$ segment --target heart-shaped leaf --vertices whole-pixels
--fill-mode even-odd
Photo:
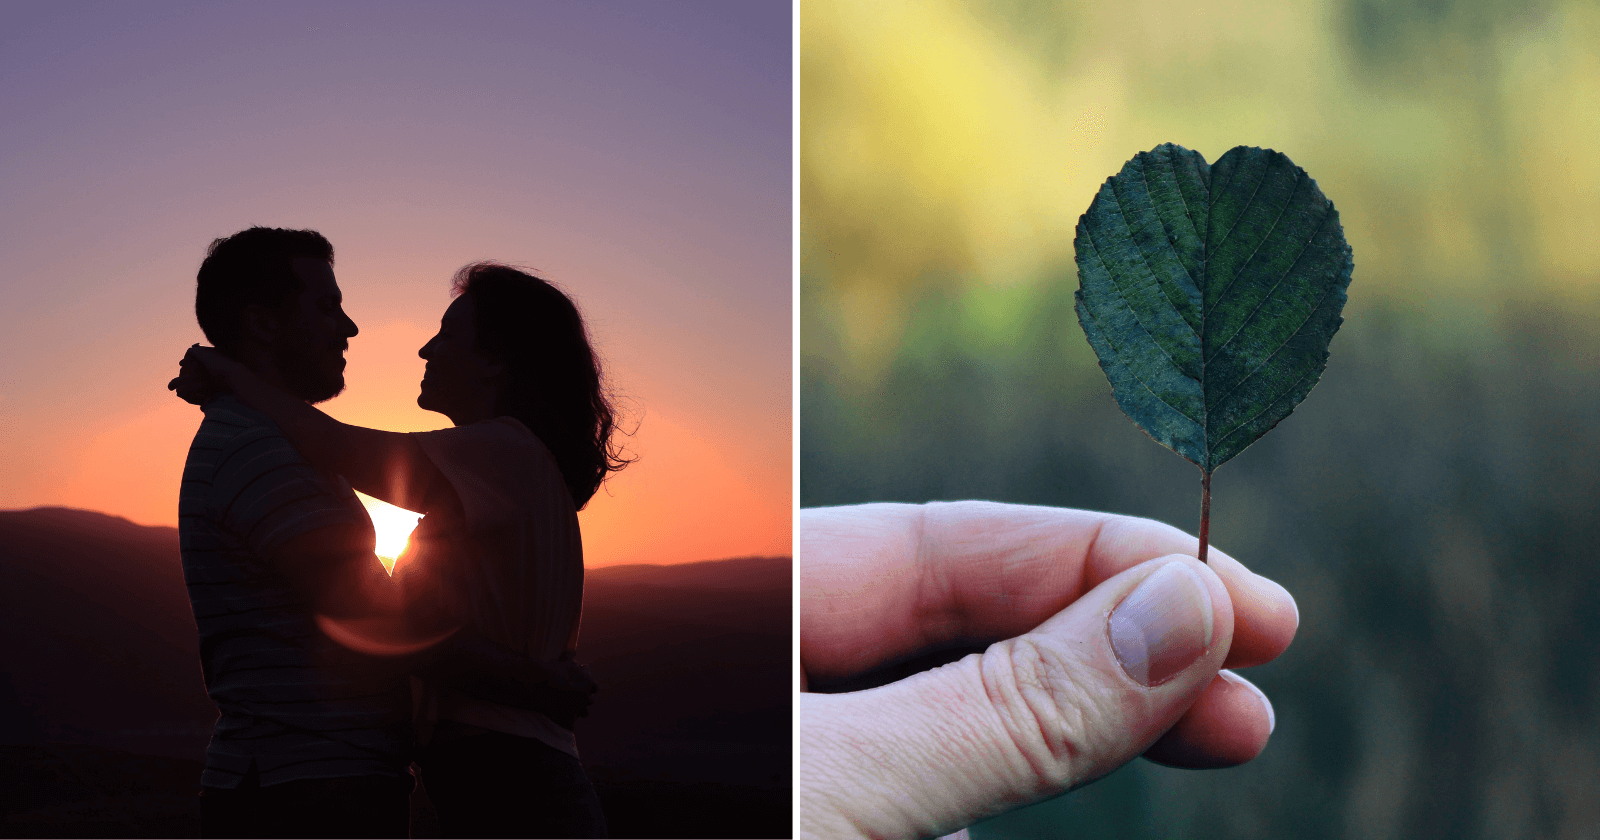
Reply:
[[[1211,472],[1270,430],[1302,401],[1324,370],[1330,341],[1339,326],[1354,263],[1334,207],[1308,175],[1280,152],[1236,146],[1211,166],[1196,152],[1168,143],[1135,157],[1103,185],[1076,228],[1075,248],[1080,280],[1075,309],[1123,410],[1147,434],[1201,468],[1208,492]]]

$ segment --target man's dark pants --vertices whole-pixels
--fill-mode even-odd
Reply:
[[[235,789],[201,788],[201,837],[212,838],[406,838],[409,833],[409,795],[415,783],[413,776],[363,776],[293,781],[262,787],[254,767]]]

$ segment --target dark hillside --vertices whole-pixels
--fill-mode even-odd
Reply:
[[[78,509],[41,508],[0,512],[0,725],[0,836],[197,836],[194,795],[215,709],[204,693],[192,616],[182,580],[177,532]],[[580,654],[603,687],[590,716],[579,723],[579,747],[610,815],[612,836],[787,836],[790,824],[790,563],[788,558],[747,558],[672,566],[635,565],[588,572]],[[415,827],[417,837],[430,835],[426,819]]]

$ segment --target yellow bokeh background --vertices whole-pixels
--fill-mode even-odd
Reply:
[[[810,0],[801,4],[801,198],[804,296],[843,341],[836,363],[869,378],[886,363],[906,324],[897,303],[904,292],[937,277],[955,277],[971,301],[976,336],[996,332],[1029,298],[1003,289],[1040,283],[1051,266],[1071,262],[1073,227],[1100,183],[1137,152],[1174,141],[1214,159],[1236,144],[1282,150],[1316,178],[1338,207],[1358,262],[1354,297],[1471,296],[1483,305],[1544,290],[1589,297],[1600,272],[1600,156],[1592,152],[1600,127],[1600,7],[1592,3],[1397,3],[1386,13],[1348,2],[1058,3],[997,0],[858,3]]]

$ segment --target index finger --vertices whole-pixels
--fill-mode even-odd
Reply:
[[[1199,545],[1195,537],[1153,520],[1072,509],[979,502],[879,504],[801,510],[801,665],[807,680],[832,681],[859,675],[931,650],[962,645],[984,645],[1030,631],[1101,582],[1137,564],[1169,554],[1195,555]],[[1280,585],[1254,574],[1213,546],[1209,562],[1227,587],[1235,609],[1234,638],[1224,667],[1245,667],[1274,659],[1291,641],[1299,619],[1292,598]]]

